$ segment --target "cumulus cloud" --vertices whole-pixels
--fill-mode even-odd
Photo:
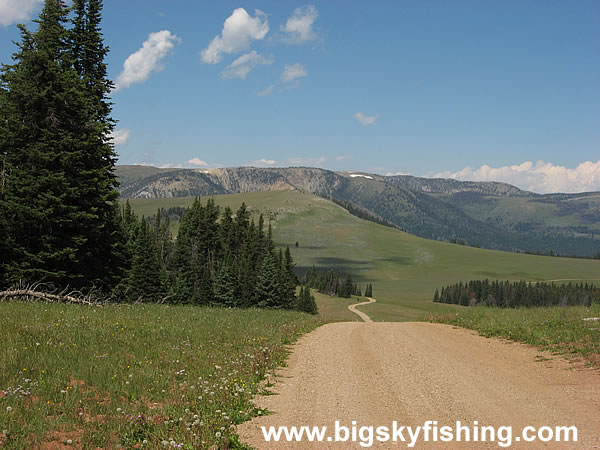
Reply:
[[[161,62],[169,53],[173,49],[175,45],[181,41],[178,37],[167,30],[161,30],[163,31],[151,33],[140,49],[128,57],[124,63],[123,70],[116,79],[115,86],[115,91],[129,87],[133,84],[145,82],[153,72],[158,72],[165,69]]]
[[[282,73],[280,77],[280,80],[285,83],[290,83],[294,81],[307,76],[308,72],[304,66],[299,63],[291,65],[285,65]]]
[[[270,159],[261,158],[261,159],[253,161],[248,165],[253,166],[272,166],[278,163],[277,162],[277,161]]]
[[[203,62],[211,64],[215,64],[221,62],[223,57],[222,53],[235,53],[249,49],[252,40],[260,40],[264,39],[269,30],[268,20],[265,14],[259,10],[255,10],[255,17],[250,16],[244,8],[238,8],[233,11],[232,15],[225,20],[222,32],[211,41],[207,48],[201,52],[201,57]]]
[[[132,130],[123,128],[124,129],[114,130],[109,137],[109,138],[113,143],[116,146],[118,146],[126,144],[130,136]]]
[[[252,52],[242,55],[225,68],[221,75],[222,78],[237,78],[245,80],[249,72],[254,69],[258,65],[269,65],[273,63],[273,59],[262,56],[253,50]]]
[[[365,114],[361,112],[357,112],[353,117],[359,121],[363,126],[368,126],[373,125],[376,121],[378,119],[379,115],[372,116],[368,116]]]
[[[0,25],[4,26],[8,26],[12,24],[29,20],[37,7],[43,3],[43,0],[0,0]]]
[[[508,183],[525,190],[541,193],[554,193],[558,192],[571,193],[591,191],[600,191],[600,160],[596,162],[586,161],[574,168],[570,168],[545,162],[540,160],[534,163],[530,161],[523,162],[522,164],[495,168],[485,165],[475,169],[468,167],[453,173],[448,171],[435,174],[434,177],[441,178],[452,178],[460,180],[481,181],[495,181]]]
[[[198,158],[195,158],[188,160],[188,164],[198,167],[203,167],[208,166],[207,162]]]
[[[315,40],[317,36],[313,29],[313,25],[318,17],[318,12],[314,5],[309,5],[304,8],[297,8],[285,24],[280,27],[281,31],[285,33],[284,41],[293,44],[301,44],[305,42]]]
[[[306,158],[302,157],[293,157],[288,159],[289,163],[294,165],[311,166],[318,166],[322,165],[327,162],[328,159],[324,156],[318,157],[310,157]]]
[[[256,95],[261,96],[267,96],[273,93],[274,85],[271,85],[266,88],[262,90],[256,92]]]

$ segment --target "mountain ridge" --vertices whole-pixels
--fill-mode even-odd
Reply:
[[[297,190],[314,194],[363,211],[368,215],[419,236],[439,240],[450,240],[492,249],[591,256],[600,249],[600,193],[556,194],[539,194],[522,190],[507,183],[465,181],[421,178],[408,175],[387,176],[357,171],[340,172],[308,167],[269,168],[243,167],[208,169],[164,169],[141,166],[117,166],[121,195],[125,198],[161,198],[191,196],[205,196],[278,190]]]

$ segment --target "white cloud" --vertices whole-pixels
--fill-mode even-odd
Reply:
[[[468,167],[453,173],[448,171],[435,174],[434,177],[441,178],[454,178],[459,180],[482,181],[495,181],[508,183],[525,190],[543,193],[553,193],[560,192],[571,193],[591,191],[600,191],[600,160],[596,162],[587,161],[580,164],[575,168],[568,168],[539,160],[535,163],[528,161],[518,165],[506,166],[495,168],[485,165],[475,169]]]
[[[277,162],[277,161],[270,159],[261,158],[261,159],[253,161],[248,165],[253,166],[272,166],[278,163]]]
[[[341,161],[353,159],[353,156],[351,155],[339,155],[335,157],[336,162],[337,161]]]
[[[321,166],[329,160],[324,156],[318,157],[311,157],[307,158],[299,157],[288,158],[289,163],[294,165],[309,166]]]
[[[384,175],[389,176],[402,176],[411,175],[410,173],[399,171],[395,171],[397,172],[388,172]]]
[[[368,116],[365,114],[361,112],[357,112],[353,117],[359,121],[363,126],[368,126],[373,125],[376,121],[378,119],[379,115],[372,116]]]
[[[274,85],[271,85],[266,88],[262,90],[256,92],[256,95],[261,96],[267,96],[273,93]]]
[[[203,167],[208,166],[207,162],[204,161],[198,158],[193,158],[188,161],[189,164],[193,166],[199,167]]]
[[[249,49],[252,40],[260,40],[264,39],[269,30],[268,20],[265,14],[259,10],[255,11],[255,17],[251,17],[244,8],[238,8],[233,11],[232,15],[225,20],[221,34],[216,36],[210,43],[201,53],[202,62],[213,64],[221,62],[223,53],[235,53]]]
[[[221,75],[222,78],[238,78],[245,80],[249,72],[254,69],[258,65],[269,65],[273,63],[273,59],[262,56],[253,50],[252,52],[242,55],[225,68]]]
[[[284,40],[289,43],[296,44],[300,44],[309,41],[315,40],[318,37],[312,28],[315,21],[318,17],[318,12],[314,5],[308,5],[303,9],[298,7],[287,21],[286,24],[281,26],[280,29],[286,34]]]
[[[123,128],[124,129],[114,130],[109,137],[110,140],[112,140],[114,145],[118,146],[126,144],[131,134],[131,130]]]
[[[151,33],[140,49],[128,57],[123,65],[123,70],[116,79],[115,86],[115,91],[132,86],[132,84],[145,82],[153,72],[159,72],[165,68],[161,64],[161,60],[165,58],[175,45],[181,41],[178,37],[167,30],[161,30],[163,31]]]
[[[43,2],[43,0],[0,0],[0,25],[8,26],[14,23],[23,22],[28,20],[31,18],[32,14]]]
[[[306,69],[301,63],[297,63],[292,65],[285,65],[282,73],[280,77],[281,81],[285,83],[289,83],[300,78],[305,77],[309,74]]]

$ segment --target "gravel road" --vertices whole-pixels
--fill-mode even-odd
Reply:
[[[584,368],[556,357],[549,360],[542,359],[539,350],[518,343],[481,337],[470,331],[439,324],[419,323],[337,323],[323,326],[300,339],[294,347],[287,366],[270,380],[276,384],[271,390],[279,394],[257,397],[256,404],[275,413],[257,418],[238,427],[242,440],[257,448],[360,448],[360,435],[356,443],[323,442],[311,445],[307,442],[293,444],[265,442],[260,426],[292,426],[311,425],[326,426],[332,431],[336,420],[351,429],[353,420],[358,426],[392,426],[393,420],[404,426],[418,426],[429,420],[437,421],[438,426],[453,425],[458,421],[471,427],[476,420],[480,425],[513,426],[513,448],[568,448],[573,447],[600,448],[600,371]],[[529,425],[537,427],[562,425],[579,427],[579,443],[514,443],[514,436],[520,435],[522,428]],[[464,448],[499,448],[496,443],[463,444]],[[462,445],[454,442],[449,444],[429,444],[429,448],[453,448]],[[406,448],[408,444],[388,442],[378,448]],[[419,440],[415,448],[428,446]],[[405,439],[411,440],[404,431]]]

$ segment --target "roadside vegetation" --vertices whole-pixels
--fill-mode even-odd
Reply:
[[[444,323],[474,330],[486,337],[499,337],[537,346],[544,350],[573,357],[582,357],[586,359],[586,364],[600,367],[600,320],[592,320],[600,317],[600,304],[595,304],[588,307],[582,306],[515,308],[496,308],[480,306],[459,309],[455,312],[427,316],[427,321]]]
[[[502,308],[548,306],[572,306],[576,305],[589,306],[595,303],[600,304],[600,290],[594,284],[582,283],[530,283],[523,281],[514,282],[506,281],[490,281],[486,279],[459,283],[441,288],[441,292],[437,289],[432,300],[437,303],[446,303],[464,306],[474,306],[478,305]]]
[[[318,317],[293,311],[248,309],[243,310],[187,306],[149,305],[112,305],[95,307],[42,303],[2,302],[0,308],[0,447],[18,449],[54,445],[58,448],[106,448],[142,446],[155,447],[203,448],[235,446],[237,440],[233,426],[261,413],[249,400],[262,389],[260,381],[283,362],[288,352],[286,346],[322,322]],[[333,304],[325,308],[334,316]]]

